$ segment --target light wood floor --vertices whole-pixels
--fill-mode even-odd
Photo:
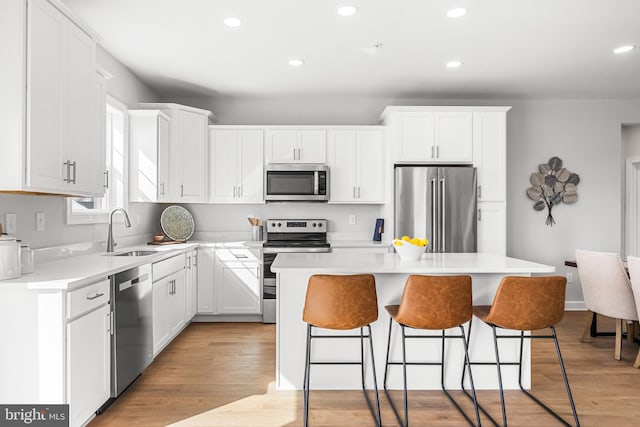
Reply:
[[[274,325],[245,324],[195,323],[191,325],[163,351],[135,383],[104,413],[96,417],[89,427],[114,426],[163,426],[172,424],[181,427],[208,426],[277,427],[302,425],[302,392],[283,392],[274,389],[275,352],[275,329]],[[640,422],[640,370],[631,368],[638,349],[637,344],[623,342],[622,361],[613,360],[613,337],[599,337],[592,343],[579,343],[584,326],[584,312],[567,312],[564,320],[558,327],[558,334],[581,424],[585,426],[637,426]],[[373,422],[360,391],[356,391],[311,392],[310,426],[371,426]],[[532,355],[532,391],[570,421],[571,414],[551,340],[534,340]],[[411,426],[465,426],[464,420],[439,391],[409,392]],[[560,424],[519,392],[510,390],[506,394],[509,426],[554,426]],[[500,415],[497,391],[480,391],[479,400],[497,419]],[[384,426],[397,426],[391,408],[381,393]],[[458,392],[453,394],[467,409],[472,408]],[[612,330],[613,322],[600,322],[601,329]]]

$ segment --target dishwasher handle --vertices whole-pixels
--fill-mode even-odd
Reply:
[[[140,283],[140,282],[144,282],[148,280],[149,276],[149,274],[144,274],[144,275],[134,278],[128,281],[123,282],[118,284],[118,291],[122,292],[123,291],[132,287]]]

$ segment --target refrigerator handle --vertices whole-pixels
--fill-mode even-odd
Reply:
[[[445,201],[446,193],[446,181],[443,177],[441,180],[440,178],[441,190],[441,231],[440,235],[441,249],[442,252],[446,252],[446,221],[446,199]]]
[[[438,247],[434,245],[438,242],[436,235],[437,226],[436,223],[437,214],[436,195],[436,179],[432,179],[431,182],[432,198],[431,196],[432,216],[431,238],[433,241],[433,252],[438,252]]]

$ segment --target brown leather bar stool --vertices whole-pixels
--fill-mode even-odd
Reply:
[[[381,426],[380,404],[378,394],[372,336],[370,323],[378,319],[378,304],[374,276],[369,274],[359,275],[314,275],[309,278],[303,315],[303,319],[307,324],[306,358],[303,387],[304,393],[303,409],[304,413],[304,427],[308,425],[310,365],[361,365],[362,388],[369,408],[377,426]],[[311,341],[316,338],[329,338],[360,339],[360,362],[333,362],[311,361]],[[376,406],[375,411],[367,393],[365,383],[364,344],[364,338],[368,338],[370,350]],[[312,333],[314,327],[335,330],[345,330],[360,329],[360,335],[316,335]],[[363,334],[366,326],[367,334]]]
[[[450,339],[462,339],[465,355],[465,366],[469,368],[468,345],[467,338],[464,332],[463,324],[470,321],[472,317],[472,281],[470,276],[430,276],[410,275],[406,281],[400,305],[389,305],[385,307],[391,317],[389,325],[389,330],[384,381],[384,387],[385,393],[400,425],[408,426],[407,371],[407,365],[440,365],[441,389],[471,426],[475,424],[447,391],[444,385],[445,356],[445,340]],[[405,340],[410,339],[422,339],[441,339],[441,362],[407,362]],[[390,365],[403,365],[404,423],[396,408],[387,389],[388,371]],[[389,360],[393,320],[400,325],[402,333],[402,362],[393,362]],[[440,335],[406,335],[405,327],[416,329],[433,330],[442,330]],[[480,420],[471,371],[469,371],[475,412],[475,421],[480,425]],[[446,335],[444,330],[456,327],[460,329],[460,335]]]
[[[529,392],[522,385],[522,359],[524,339],[553,339],[565,386],[576,426],[580,426],[555,330],[555,324],[562,320],[564,313],[566,278],[561,276],[548,276],[546,277],[504,277],[501,281],[491,306],[474,306],[473,314],[492,328],[501,405],[503,425],[507,427],[507,421],[501,373],[501,367],[505,365],[518,365],[519,373],[518,379],[520,388],[525,394],[566,426],[572,426],[550,408]],[[520,339],[520,353],[518,362],[501,362],[498,350],[498,339]],[[520,335],[497,335],[496,328],[502,328],[520,331]],[[525,331],[542,330],[550,327],[551,335],[525,335]],[[493,362],[476,362],[471,361],[470,365],[493,365]],[[491,419],[494,424],[498,425],[496,421],[480,406],[480,410]],[[471,331],[471,323],[468,331],[470,336]]]

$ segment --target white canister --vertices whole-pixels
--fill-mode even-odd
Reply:
[[[0,280],[14,279],[20,277],[21,273],[21,267],[20,244],[13,238],[6,236],[0,236]]]
[[[34,255],[33,251],[28,244],[21,244],[21,274],[26,274],[33,273],[35,270]]]

